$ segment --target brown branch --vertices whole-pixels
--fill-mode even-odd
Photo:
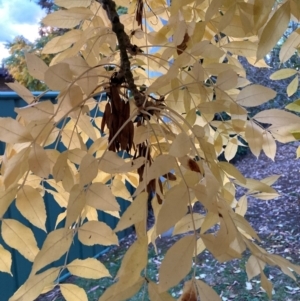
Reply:
[[[130,40],[128,36],[124,30],[124,25],[120,21],[119,16],[116,10],[116,3],[112,0],[96,0],[101,4],[103,8],[106,12],[109,19],[112,25],[112,31],[116,34],[119,45],[120,51],[121,68],[120,72],[125,78],[129,88],[133,94],[136,106],[139,108],[143,107],[145,101],[145,97],[137,88],[134,82],[133,75],[131,71],[131,66],[127,51],[132,52],[138,50],[136,46],[131,44]]]

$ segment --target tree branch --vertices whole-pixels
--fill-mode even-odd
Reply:
[[[145,101],[145,97],[137,88],[134,82],[133,75],[131,71],[131,66],[127,51],[134,51],[138,48],[136,46],[132,45],[128,36],[124,30],[124,25],[120,21],[119,16],[116,10],[116,3],[112,0],[96,0],[101,4],[103,8],[106,12],[109,19],[112,25],[112,31],[116,34],[119,45],[120,51],[121,68],[120,72],[125,78],[129,88],[133,94],[136,106],[139,108],[143,107]]]

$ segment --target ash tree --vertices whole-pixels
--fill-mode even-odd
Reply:
[[[247,197],[252,196],[264,201],[279,196],[272,186],[279,176],[273,176],[260,180],[246,178],[230,163],[243,139],[247,142],[252,153],[258,157],[262,151],[274,161],[277,141],[284,143],[294,141],[299,134],[300,119],[293,111],[299,111],[299,100],[282,110],[274,109],[259,112],[252,117],[248,116],[247,109],[266,103],[277,95],[271,88],[249,82],[245,69],[239,60],[239,56],[245,57],[249,63],[258,67],[266,67],[264,57],[274,46],[285,31],[290,21],[300,18],[299,1],[289,0],[278,3],[273,0],[236,1],[218,0],[173,0],[170,5],[164,0],[133,1],[119,0],[55,0],[59,9],[46,16],[42,21],[44,25],[67,30],[63,35],[54,38],[45,45],[43,52],[55,55],[48,66],[34,54],[25,55],[29,73],[53,90],[59,91],[56,103],[40,101],[18,82],[9,85],[29,104],[18,111],[17,119],[0,118],[0,139],[6,143],[6,150],[1,162],[1,184],[0,197],[1,235],[7,245],[17,250],[33,264],[29,278],[9,300],[34,300],[41,292],[59,285],[65,300],[87,300],[86,292],[75,285],[57,283],[57,278],[63,270],[68,269],[72,275],[95,279],[117,275],[117,281],[100,296],[98,300],[127,300],[141,289],[148,290],[150,300],[175,300],[167,291],[178,284],[198,263],[205,248],[220,262],[241,258],[247,249],[251,254],[245,268],[249,279],[260,275],[262,288],[272,298],[272,284],[263,271],[266,265],[279,267],[283,272],[295,280],[293,272],[300,273],[300,267],[277,255],[269,253],[257,244],[261,239],[244,217],[247,210]],[[118,245],[117,232],[135,225],[136,239],[124,256],[118,274],[114,275],[99,261],[92,259],[68,261],[69,250],[75,235],[83,245]],[[168,250],[159,270],[159,282],[149,276],[147,270],[149,244],[155,247],[160,235],[173,226],[179,238]],[[181,300],[217,301],[222,300],[215,291],[194,274],[185,284]],[[65,210],[57,216],[57,223],[64,222],[64,226],[56,229],[46,229],[45,224],[47,217],[44,201],[45,187],[52,193],[55,201]],[[13,219],[2,218],[13,201],[25,218],[34,226],[47,232],[47,237],[39,250],[31,228]],[[299,45],[299,31],[295,30],[281,48],[280,58],[283,63],[294,55]],[[299,72],[293,69],[282,69],[271,75],[276,80],[293,77],[288,89],[289,94],[298,90]],[[120,218],[116,228],[112,229],[97,217],[97,209]],[[10,273],[11,259],[9,251],[0,247],[0,271]],[[149,230],[146,225],[149,195],[156,222]],[[115,198],[120,196],[131,203],[125,213],[119,216],[120,208]],[[206,209],[204,214],[186,210],[199,202]],[[65,258],[65,264],[47,269],[43,268],[61,258]],[[245,194],[239,199],[235,198],[237,187],[245,187]],[[65,146],[66,151],[46,147],[53,144]],[[127,181],[136,189],[132,196],[126,188]],[[105,92],[108,96],[107,101],[99,101],[98,95]],[[215,120],[214,115],[227,113],[228,118]],[[122,7],[127,13],[119,16],[116,7]],[[102,118],[92,114],[94,109],[103,113]],[[218,158],[222,153],[227,161],[219,162]]]

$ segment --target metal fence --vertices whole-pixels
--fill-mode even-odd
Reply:
[[[30,272],[32,264],[27,260],[17,251],[7,246],[0,235],[0,243],[3,247],[11,252],[13,262],[11,271],[14,277],[6,273],[0,272],[0,301],[7,301],[16,290],[19,287],[25,282]],[[27,104],[14,92],[0,92],[0,117],[16,117],[15,108],[23,106]],[[89,247],[81,245],[76,237],[68,255],[68,261],[70,262],[76,258],[84,259],[90,257],[96,257],[108,250],[108,248],[103,246],[97,246]],[[32,229],[40,249],[46,237],[46,233],[32,225],[20,214],[14,203],[10,207],[4,218],[12,218],[17,220]],[[54,229],[57,215],[62,212],[61,209],[51,195],[47,193],[45,195],[45,202],[47,213],[46,230],[50,231]],[[114,228],[117,223],[117,219],[103,212],[98,211],[99,220],[103,221],[111,227]],[[57,92],[48,92],[43,97],[43,99],[54,101],[57,96]],[[122,212],[128,207],[129,202],[121,199],[118,199]],[[132,229],[128,229],[117,234],[120,240],[132,232]],[[4,154],[5,143],[0,141],[0,155]],[[57,266],[64,263],[64,257],[58,261],[52,264],[52,266]],[[38,92],[34,92],[35,96],[39,94]],[[61,277],[67,277],[66,273]],[[127,187],[131,190],[133,188]]]

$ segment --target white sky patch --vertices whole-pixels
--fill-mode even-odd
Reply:
[[[14,38],[21,35],[32,42],[39,37],[38,33],[40,20],[45,16],[45,12],[32,0],[0,0],[0,29],[1,27],[0,36],[0,63],[2,59],[8,56],[8,52],[4,45],[5,43],[13,41]]]

